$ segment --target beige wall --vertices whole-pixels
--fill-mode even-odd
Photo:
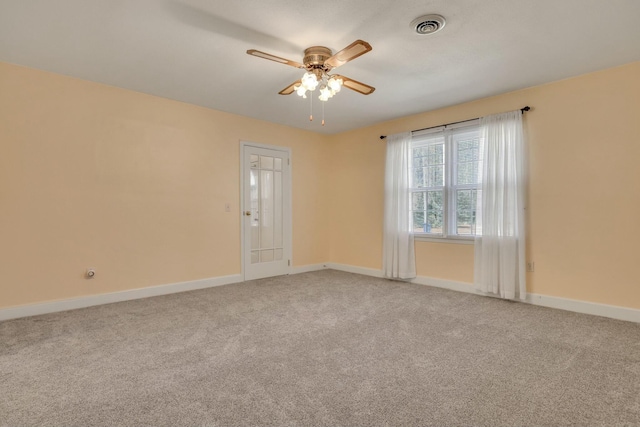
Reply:
[[[487,115],[531,105],[534,109],[525,115],[525,125],[529,143],[528,228],[527,259],[535,261],[536,272],[527,274],[529,292],[640,309],[640,275],[637,269],[637,244],[640,238],[640,61],[620,67],[384,123],[334,136],[331,140],[334,200],[339,209],[332,211],[332,227],[331,262],[380,269],[382,253],[383,177],[385,146],[379,136]],[[473,282],[473,247],[464,245],[418,242],[416,246],[418,275],[467,282]]]
[[[331,262],[377,269],[381,268],[384,158],[385,144],[377,136],[481,116],[531,105],[524,121],[529,138],[530,172],[528,206],[528,259],[536,262],[536,272],[528,274],[528,289],[535,293],[640,309],[640,281],[634,268],[636,240],[640,239],[640,167],[640,62],[629,65],[330,136],[326,136],[71,78],[0,63],[0,307],[13,306],[240,273],[239,171],[239,139],[292,147],[293,156],[293,196],[294,266]],[[471,283],[473,275],[473,246],[418,242],[416,248],[419,275]],[[85,267],[95,267],[99,274],[92,280],[83,279]],[[224,202],[231,203],[232,213],[224,212]]]
[[[293,265],[327,262],[329,246],[326,174],[327,144],[321,135],[147,95],[26,68],[0,63],[0,288],[0,307],[12,306],[240,273],[239,140],[292,147],[293,163]],[[95,267],[98,273],[92,281],[82,278],[86,267]],[[224,212],[225,201],[231,203],[231,213]]]

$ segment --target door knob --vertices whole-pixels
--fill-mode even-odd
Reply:
[[[245,211],[244,214],[246,216],[251,216],[251,211]]]

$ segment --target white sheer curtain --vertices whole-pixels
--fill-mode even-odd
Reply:
[[[480,170],[482,185],[477,200],[477,228],[481,235],[475,238],[475,253],[474,280],[476,289],[489,293],[493,293],[507,299],[526,299],[525,264],[525,227],[524,220],[525,150],[521,110],[484,117],[480,119],[480,137],[483,148]]]
[[[393,279],[410,279],[416,277],[414,244],[414,237],[411,230],[410,195],[411,153],[411,132],[387,136],[387,144],[385,178],[385,198],[383,240],[383,272],[385,277]]]

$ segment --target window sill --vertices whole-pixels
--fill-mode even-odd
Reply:
[[[414,241],[428,242],[445,243],[454,244],[473,245],[475,238],[473,237],[442,237],[432,236],[421,234],[414,234]]]

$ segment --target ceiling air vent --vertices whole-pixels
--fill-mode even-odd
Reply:
[[[434,14],[430,14],[417,18],[411,22],[411,28],[419,35],[428,35],[433,34],[439,31],[444,27],[446,22],[444,17],[440,15]]]

